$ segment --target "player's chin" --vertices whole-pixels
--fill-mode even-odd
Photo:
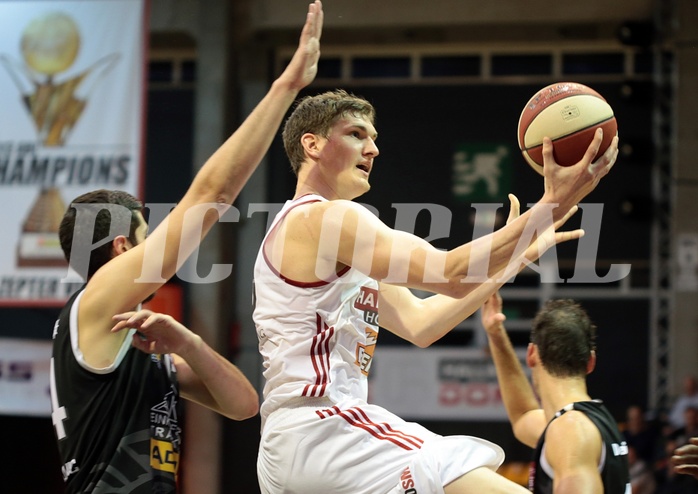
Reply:
[[[366,180],[361,192],[359,195],[363,195],[370,191],[371,187],[367,180]]]
[[[372,188],[367,178],[357,183],[356,187],[354,187],[354,191],[351,198],[352,200],[365,194]]]

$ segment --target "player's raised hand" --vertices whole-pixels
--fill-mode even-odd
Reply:
[[[506,318],[506,317],[502,312],[502,298],[498,291],[494,293],[485,301],[480,310],[481,319],[483,326],[488,333],[494,333],[502,329],[502,325]]]
[[[572,166],[564,167],[557,164],[553,155],[553,143],[548,137],[543,139],[543,150],[545,187],[544,198],[545,202],[560,204],[562,207],[559,214],[561,215],[580,202],[596,187],[601,179],[608,174],[616,160],[618,153],[618,136],[614,137],[606,152],[597,160],[593,161],[599,150],[603,139],[603,131],[600,127],[596,132],[593,139],[583,157],[579,162]]]
[[[280,81],[285,81],[292,87],[298,90],[302,89],[313,81],[317,73],[318,63],[320,55],[320,40],[322,31],[324,15],[321,0],[315,0],[309,7],[305,24],[302,31],[298,47],[287,67],[279,78]]]
[[[524,262],[534,262],[550,248],[560,243],[581,238],[584,234],[583,229],[577,229],[565,231],[560,231],[560,229],[578,210],[578,206],[575,205],[567,210],[565,214],[557,218],[547,227],[538,232],[522,256],[518,260]],[[513,194],[509,194],[510,208],[507,225],[520,216],[520,204],[518,198]],[[516,274],[515,268],[519,266],[518,262],[512,262],[504,272],[503,278],[507,278]]]

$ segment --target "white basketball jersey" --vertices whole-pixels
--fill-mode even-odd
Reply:
[[[291,209],[302,204],[327,200],[318,195],[307,195],[286,203],[274,220],[259,251],[254,268],[255,307],[253,316],[258,336],[260,352],[263,358],[265,385],[263,392],[264,400],[261,409],[262,422],[273,411],[291,399],[324,398],[335,404],[350,398],[367,399],[367,378],[378,334],[378,282],[347,266],[332,282],[302,283],[282,277],[271,265],[264,252],[264,246],[270,233],[280,224]]]

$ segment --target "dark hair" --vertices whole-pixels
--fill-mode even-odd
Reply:
[[[311,133],[322,136],[327,137],[333,124],[342,117],[350,115],[366,117],[373,124],[375,120],[375,109],[367,100],[349,93],[344,90],[335,90],[312,96],[307,96],[298,101],[293,111],[286,121],[282,133],[284,146],[293,171],[297,175],[299,169],[305,158],[304,151],[301,142],[301,137],[306,133]]]
[[[542,364],[549,373],[557,377],[584,377],[587,372],[587,366],[591,353],[595,349],[596,327],[591,321],[586,312],[579,304],[572,300],[566,299],[548,301],[538,313],[533,321],[531,335],[531,342],[537,346]]]
[[[76,222],[76,209],[72,204],[112,204],[125,207],[130,213],[130,225],[128,239],[134,246],[136,243],[135,232],[140,224],[140,219],[136,213],[141,212],[143,208],[142,203],[132,195],[123,191],[101,189],[86,193],[74,199],[66,211],[59,226],[59,239],[66,259],[73,267],[82,265],[72,258],[73,237],[80,227]],[[102,266],[112,259],[111,242],[106,243],[91,251],[85,250],[86,255],[90,255],[88,271],[86,278],[88,279]],[[112,211],[105,208],[98,212],[95,220],[92,240],[93,244],[109,236],[112,220]],[[115,215],[127,212],[122,210],[114,210]],[[78,273],[84,276],[86,273]]]

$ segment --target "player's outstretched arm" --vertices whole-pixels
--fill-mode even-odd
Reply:
[[[504,227],[485,237],[470,242],[451,251],[447,263],[447,269],[460,273],[472,272],[474,266],[476,272],[482,272],[479,266],[484,266],[489,277],[503,271],[507,272],[511,265],[523,257],[530,256],[528,249],[531,245],[543,246],[537,240],[538,236],[554,225],[556,232],[573,213],[578,203],[592,191],[610,170],[615,162],[618,152],[618,136],[614,137],[608,149],[597,161],[593,162],[603,139],[603,133],[599,128],[582,159],[575,165],[563,168],[554,161],[552,140],[545,138],[543,144],[543,150],[545,177],[545,192],[540,201],[527,211],[511,221]],[[556,243],[580,237],[583,233],[579,229],[555,237]],[[539,256],[544,252],[539,249]],[[469,287],[463,292],[468,293]]]
[[[133,346],[146,353],[161,354],[173,354],[181,395],[185,398],[196,402],[234,420],[243,420],[256,414],[258,410],[259,400],[256,390],[238,368],[208,346],[202,338],[168,315],[145,310],[116,314],[112,319],[116,322],[111,331],[115,333],[132,328],[138,330],[133,336]]]
[[[149,236],[145,242],[132,250],[127,257],[121,258],[94,279],[106,278],[108,286],[106,299],[114,299],[111,288],[116,280],[130,299],[120,307],[107,307],[116,309],[112,313],[122,312],[133,307],[156,289],[162,283],[151,283],[157,279],[168,280],[198,246],[201,240],[235,199],[243,186],[267,152],[284,116],[300,90],[312,81],[316,74],[320,51],[319,42],[322,30],[323,15],[320,0],[310,4],[298,47],[288,66],[272,85],[270,90],[240,126],[213,154],[200,169],[184,196],[167,218]],[[147,253],[148,263],[143,262]]]
[[[95,273],[89,281],[79,307],[80,343],[88,360],[101,366],[107,365],[112,361],[122,341],[122,335],[110,334],[111,314],[132,310],[174,275],[177,270],[199,245],[201,240],[235,199],[242,187],[265,155],[287,111],[301,89],[315,78],[320,52],[319,43],[322,30],[323,18],[322,3],[317,0],[310,4],[298,47],[288,66],[272,85],[268,93],[241,125],[202,166],[185,195],[164,221],[140,244],[116,256]]]
[[[473,314],[505,283],[528,264],[538,259],[547,249],[556,244],[583,235],[582,230],[556,231],[569,217],[575,213],[577,208],[573,207],[566,216],[554,223],[546,230],[537,234],[534,241],[520,258],[513,260],[505,269],[479,284],[472,283],[473,287],[465,297],[459,298],[438,294],[424,298],[418,297],[406,288],[388,283],[380,283],[381,297],[380,314],[382,326],[418,346],[423,347],[429,346],[449,332],[462,321]],[[510,193],[511,206],[508,222],[514,221],[519,215],[519,200]]]
[[[515,435],[518,440],[534,449],[546,425],[544,413],[537,400],[531,385],[524,371],[504,326],[505,316],[502,312],[502,299],[498,292],[492,295],[483,305],[481,309],[481,320],[487,334],[490,352],[494,362],[502,399]]]

